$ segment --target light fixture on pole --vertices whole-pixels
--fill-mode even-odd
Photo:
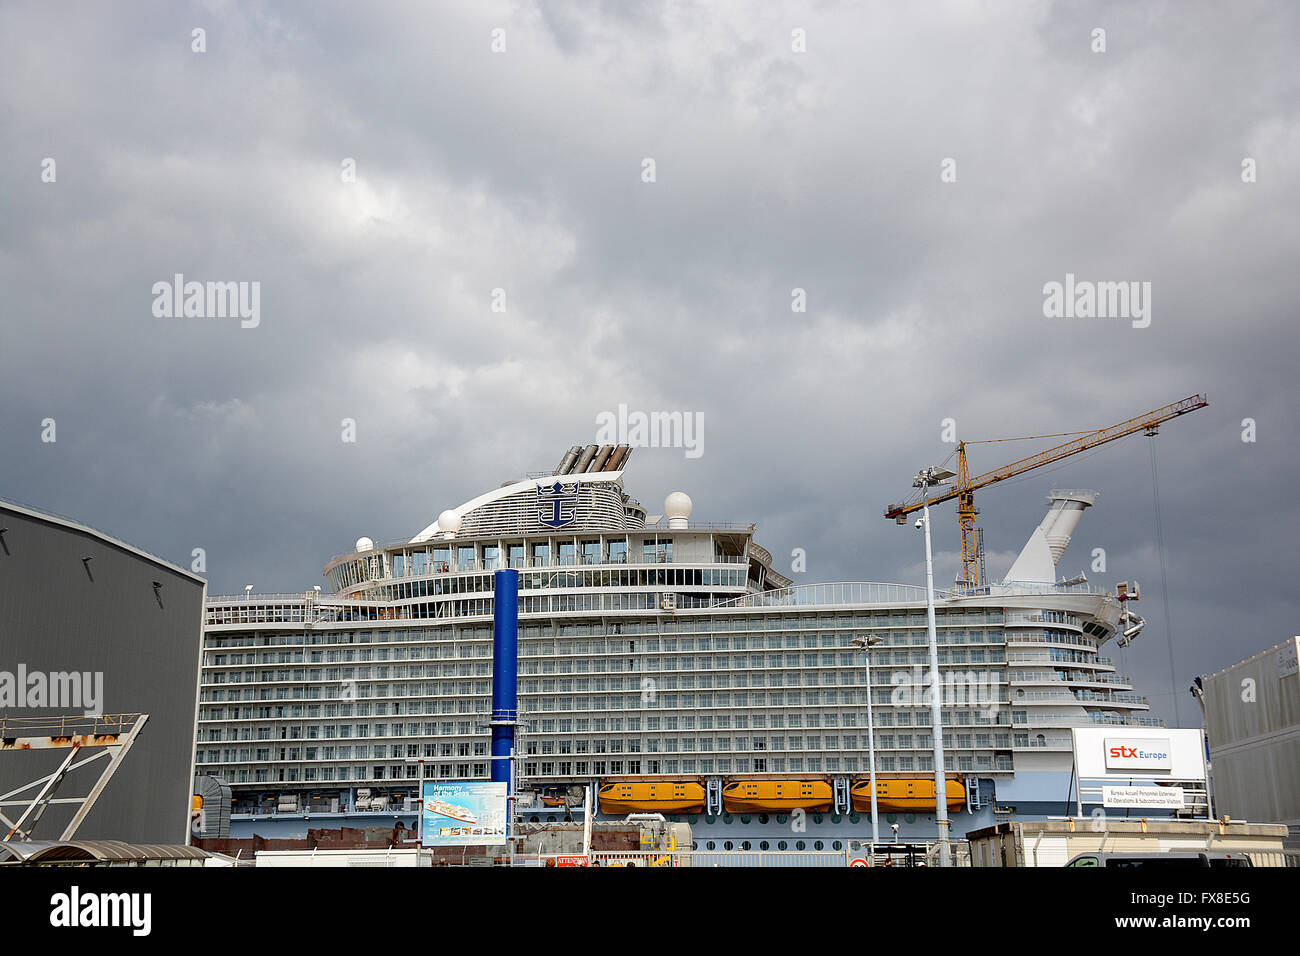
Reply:
[[[884,642],[882,637],[874,635],[854,637],[850,643],[864,652],[866,667],[869,768],[871,796],[871,811],[873,855],[875,845],[879,843],[876,772],[872,704],[870,647]]]
[[[927,492],[930,487],[943,484],[956,473],[941,466],[933,466],[922,470],[914,479],[913,486],[921,489],[923,504],[923,517],[919,523],[923,528],[925,539],[926,569],[927,620],[930,667],[931,713],[936,810],[936,818],[940,867],[950,867],[950,857],[947,809],[947,793],[943,741],[941,680],[939,672],[933,578],[933,565]]]

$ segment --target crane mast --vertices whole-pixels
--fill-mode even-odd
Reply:
[[[1157,435],[1159,424],[1209,405],[1205,394],[1197,394],[1119,423],[1088,433],[1070,441],[971,478],[966,451],[966,442],[959,442],[957,450],[957,482],[954,488],[931,498],[910,504],[892,504],[884,510],[885,517],[894,519],[898,524],[904,524],[908,515],[924,507],[956,499],[962,550],[962,571],[957,583],[965,587],[978,587],[981,582],[981,553],[974,521],[978,511],[974,504],[974,491],[1142,430],[1149,435]]]

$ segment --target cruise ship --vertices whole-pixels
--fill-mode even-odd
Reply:
[[[691,824],[696,849],[835,850],[871,835],[867,700],[871,693],[881,839],[934,840],[936,800],[932,753],[926,589],[909,583],[794,583],[755,539],[755,526],[696,522],[686,493],[667,493],[661,514],[652,514],[624,488],[631,447],[572,447],[553,470],[519,477],[441,514],[412,538],[380,547],[367,537],[323,566],[326,590],[208,598],[203,641],[195,771],[231,788],[230,837],[301,837],[309,827],[416,826],[417,780],[489,780],[493,575],[500,568],[519,569],[518,695],[521,722],[513,761],[520,819],[541,822],[582,813],[583,794],[594,793],[599,818],[654,811]],[[948,805],[952,836],[1003,821],[1067,815],[1072,809],[1072,726],[1163,726],[1102,651],[1109,640],[1123,645],[1142,625],[1118,597],[1085,581],[1059,582],[1056,566],[1094,492],[1053,491],[1046,514],[1001,582],[935,592]],[[870,688],[864,655],[853,639],[870,639]]]

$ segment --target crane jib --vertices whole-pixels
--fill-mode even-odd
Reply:
[[[891,504],[883,511],[886,518],[898,520],[928,505],[935,505],[955,498],[959,499],[959,518],[963,539],[963,580],[970,584],[978,583],[973,576],[976,557],[971,541],[966,540],[973,532],[973,491],[1139,431],[1154,435],[1160,423],[1209,405],[1205,394],[1197,394],[1128,420],[1096,431],[973,478],[968,477],[964,442],[958,445],[959,469],[957,486],[951,490],[929,499],[910,504]]]

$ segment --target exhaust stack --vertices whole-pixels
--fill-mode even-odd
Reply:
[[[554,475],[561,475],[568,474],[570,470],[576,462],[582,451],[582,446],[573,445],[561,460],[554,471]]]
[[[556,476],[583,473],[594,473],[618,471],[626,464],[632,450],[630,444],[604,445],[572,446],[562,458],[552,474]]]
[[[615,447],[606,465],[605,471],[618,471],[623,467],[630,456],[631,449],[630,445],[623,444]]]
[[[1084,510],[1096,503],[1098,492],[1087,490],[1051,490],[1049,497],[1051,506],[1039,527],[1046,537],[1051,553],[1054,567],[1058,562],[1071,540],[1072,535]]]
[[[599,446],[593,444],[585,446],[577,460],[570,473],[577,474],[585,473],[592,460],[597,453]]]
[[[1098,492],[1087,490],[1053,490],[1049,496],[1049,509],[1043,520],[1032,534],[1006,576],[1006,582],[1041,583],[1056,584],[1056,566],[1069,543],[1083,511],[1095,503]]]

